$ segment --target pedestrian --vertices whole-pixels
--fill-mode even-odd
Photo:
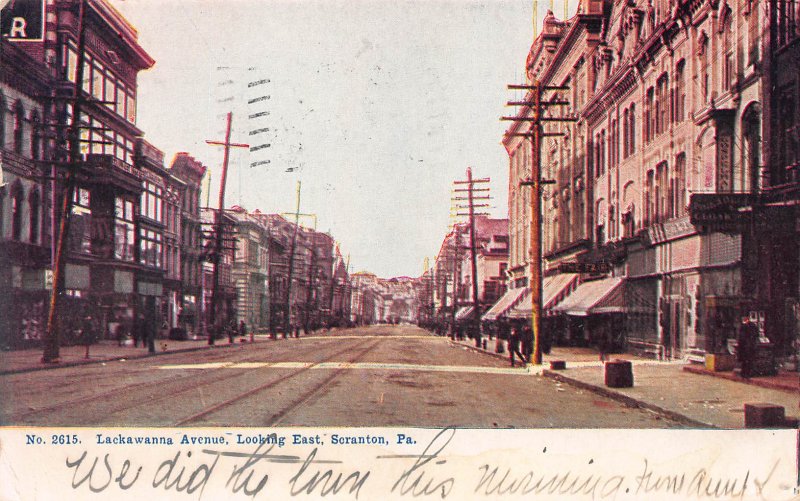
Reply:
[[[133,322],[133,347],[136,348],[139,346],[139,340],[142,339],[142,347],[144,347],[144,319],[140,313]]]
[[[300,328],[299,322],[294,325],[294,336],[295,338],[299,338]]]
[[[511,366],[514,367],[515,365],[515,355],[517,355],[523,363],[525,363],[525,359],[524,355],[520,352],[520,338],[521,336],[519,327],[514,326],[516,327],[512,327],[511,332],[509,338],[508,346],[510,358]]]
[[[239,332],[240,336],[245,337],[246,337],[247,333],[247,326],[244,320],[240,320],[239,327]],[[254,340],[254,332],[250,332],[250,342],[252,343]]]
[[[742,323],[740,327],[737,346],[737,357],[740,363],[740,373],[741,377],[748,379],[753,376],[753,364],[755,356],[758,334],[758,328],[756,324],[750,321],[749,317],[742,317]]]
[[[227,335],[228,335],[229,343],[230,344],[234,343],[234,338],[237,330],[236,328],[236,324],[234,319],[232,319],[227,323],[226,327]]]
[[[125,338],[125,327],[123,322],[121,321],[116,326],[114,334],[119,346],[122,346]]]
[[[96,333],[94,323],[91,315],[87,315],[84,320],[82,326],[81,333],[81,337],[82,343],[85,347],[85,358],[88,359],[89,357],[90,346],[96,341]]]
[[[525,327],[522,332],[521,338],[522,352],[524,356],[523,360],[527,363],[532,360],[533,348],[534,340],[533,331],[531,327]]]
[[[609,349],[608,335],[607,334],[608,331],[606,327],[601,325],[599,329],[597,344],[597,348],[599,352],[599,360],[604,363],[607,359],[607,353]]]

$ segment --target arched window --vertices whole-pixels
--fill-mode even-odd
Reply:
[[[14,113],[13,145],[14,152],[18,154],[22,154],[24,129],[24,108],[21,101],[17,101],[15,106]]]
[[[685,102],[686,98],[685,73],[685,60],[680,60],[676,66],[675,81],[674,112],[674,121],[679,122],[683,121],[685,117]]]
[[[743,188],[751,192],[756,192],[760,187],[761,140],[761,106],[757,103],[753,103],[747,107],[742,119],[744,160],[743,165],[744,169],[743,174]]]
[[[29,241],[32,243],[38,243],[40,230],[40,209],[41,197],[38,189],[34,189],[29,196],[29,205],[30,209],[29,214]]]
[[[24,190],[20,182],[16,182],[11,192],[11,219],[12,227],[11,238],[18,241],[21,239],[22,229],[22,217],[24,197]]]
[[[672,208],[673,210],[672,217],[681,217],[686,215],[686,208],[687,204],[686,195],[686,157],[685,153],[679,153],[676,157],[671,183],[672,201]]]

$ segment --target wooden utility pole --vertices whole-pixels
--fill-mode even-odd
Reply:
[[[296,244],[299,227],[300,205],[301,182],[297,180],[296,197],[296,209],[294,213],[294,227],[290,250],[289,261],[288,276],[285,301],[286,303],[286,318],[284,324],[284,332],[287,337],[290,333],[292,308],[291,298]]]
[[[521,102],[513,101],[507,104],[513,106],[524,106],[530,110],[530,116],[503,117],[500,119],[521,122],[530,122],[530,128],[528,132],[508,134],[512,136],[529,137],[531,145],[531,177],[527,180],[521,181],[520,185],[531,186],[531,204],[529,269],[532,310],[531,324],[533,333],[533,350],[531,362],[537,365],[542,363],[541,341],[542,293],[542,259],[541,236],[542,227],[541,210],[541,197],[542,185],[555,184],[554,180],[542,180],[541,175],[541,137],[562,136],[561,133],[545,133],[542,126],[544,122],[576,121],[572,118],[542,117],[542,108],[551,105],[565,105],[569,103],[563,99],[542,103],[542,93],[546,90],[568,90],[568,87],[558,86],[543,86],[537,79],[533,79],[530,85],[508,85],[509,89],[522,89],[528,91],[527,99]]]
[[[219,307],[218,303],[220,294],[219,275],[220,261],[222,257],[224,234],[224,201],[230,149],[232,147],[249,148],[249,144],[235,143],[230,142],[231,131],[232,113],[228,111],[227,116],[226,132],[224,142],[206,140],[207,144],[224,146],[224,153],[217,210],[215,213],[214,232],[215,236],[215,250],[213,256],[213,268],[212,301],[210,315],[211,332],[208,335],[208,345],[214,345],[217,332],[217,316]]]
[[[64,188],[60,202],[61,210],[58,232],[54,255],[52,285],[43,350],[42,363],[54,364],[60,362],[60,325],[57,325],[60,299],[65,289],[65,248],[68,237],[77,175],[81,164],[80,138],[81,120],[83,105],[82,84],[84,77],[84,69],[86,38],[85,5],[87,0],[79,0],[78,9],[78,40],[76,70],[72,99],[73,103],[69,132],[69,156]]]
[[[478,213],[474,212],[476,207],[487,208],[489,204],[475,204],[475,200],[489,200],[490,196],[476,196],[474,192],[488,192],[490,188],[476,188],[475,184],[483,184],[491,182],[489,178],[475,179],[472,176],[472,170],[469,166],[466,171],[467,180],[463,181],[453,181],[457,185],[466,185],[466,188],[458,189],[453,190],[456,192],[467,193],[467,197],[453,197],[455,201],[467,201],[468,205],[458,205],[457,207],[461,209],[468,209],[468,214],[456,213],[460,216],[469,216],[469,221],[471,264],[472,287],[473,319],[475,331],[475,338],[476,346],[480,346],[481,337],[480,320],[480,310],[477,268],[477,240],[475,232],[475,215],[489,215],[484,212]]]

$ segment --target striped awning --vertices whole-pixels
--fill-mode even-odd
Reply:
[[[544,312],[551,308],[564,298],[569,292],[574,285],[579,275],[574,273],[564,273],[556,275],[548,276],[543,279],[542,288],[542,308]],[[509,318],[519,319],[532,317],[532,300],[530,292],[526,294],[509,313]]]
[[[594,314],[615,313],[622,313],[626,312],[624,296],[624,279],[619,277],[612,277],[603,279],[585,282],[578,286],[575,291],[552,310],[574,316],[586,316]]]
[[[508,290],[482,317],[482,321],[494,321],[506,315],[506,314],[521,298],[528,289],[524,287]]]
[[[457,310],[455,317],[455,321],[462,321],[468,319],[472,314],[474,307],[472,306],[465,306],[467,307],[462,307]]]

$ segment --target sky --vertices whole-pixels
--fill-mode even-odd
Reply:
[[[490,177],[492,217],[507,217],[508,158],[500,140],[510,122],[499,121],[500,116],[515,112],[504,104],[517,96],[505,86],[524,81],[524,64],[533,39],[532,0],[354,0],[346,1],[260,0],[110,0],[139,32],[139,42],[157,63],[138,77],[137,123],[148,141],[165,152],[168,165],[176,152],[187,151],[211,169],[210,181],[204,188],[202,204],[217,207],[223,148],[206,144],[206,140],[224,140],[227,111],[232,113],[232,142],[248,144],[250,148],[231,148],[224,204],[272,213],[295,212],[297,187],[300,182],[300,208],[301,224],[331,233],[350,262],[350,271],[370,271],[382,277],[421,275],[425,257],[434,258],[449,227],[453,181],[464,179],[467,166],[476,178]],[[539,26],[549,5],[540,1],[537,15]],[[563,4],[556,2],[557,17],[563,17]]]

